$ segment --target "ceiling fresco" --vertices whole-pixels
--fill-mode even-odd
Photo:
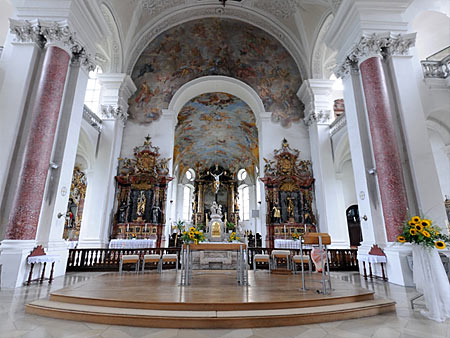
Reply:
[[[303,115],[303,105],[295,95],[302,82],[296,63],[284,47],[274,38],[263,30],[240,21],[229,19],[208,18],[192,21],[170,29],[160,35],[148,45],[138,60],[132,73],[132,77],[138,89],[130,99],[129,106],[130,119],[141,124],[151,123],[159,118],[177,90],[184,84],[198,77],[210,75],[223,75],[239,79],[251,86],[259,95],[267,111],[272,113],[272,120],[286,126],[301,119]]]
[[[190,167],[200,170],[207,169],[217,164],[228,170],[236,171],[245,167],[251,174],[258,163],[259,156],[258,141],[258,133],[253,112],[245,102],[235,96],[225,93],[207,93],[196,97],[190,101],[183,107],[178,116],[178,121],[175,132],[174,164],[178,166],[180,173],[184,173]]]

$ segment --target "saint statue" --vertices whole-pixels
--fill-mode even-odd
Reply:
[[[277,221],[279,222],[281,217],[281,213],[279,208],[276,206],[275,205],[272,209],[273,213],[273,218],[275,222]]]
[[[153,210],[152,217],[152,223],[157,224],[161,221],[159,221],[160,212],[161,210],[159,206],[154,206],[152,212]]]
[[[144,193],[144,191],[141,191],[140,195],[137,201],[137,215],[142,217],[143,216],[145,212],[146,202],[146,197]]]
[[[286,198],[287,204],[287,209],[289,219],[294,217],[294,198],[292,197],[288,197]]]

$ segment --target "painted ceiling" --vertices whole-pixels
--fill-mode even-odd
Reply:
[[[258,134],[254,115],[250,108],[244,101],[230,94],[218,92],[203,94],[191,100],[183,107],[178,116],[178,121],[175,132],[174,164],[178,166],[180,173],[184,173],[190,167],[200,170],[207,169],[217,164],[228,170],[236,171],[245,167],[251,174],[258,163],[259,154],[258,145]]]
[[[272,113],[272,120],[287,126],[303,117],[303,107],[296,94],[301,82],[301,77],[295,62],[285,48],[273,37],[261,29],[240,21],[229,19],[208,18],[188,22],[170,29],[160,35],[149,44],[139,58],[132,73],[132,77],[138,89],[130,99],[129,106],[130,119],[141,124],[150,123],[160,118],[163,109],[167,108],[174,94],[183,84],[201,76],[214,75],[223,75],[239,79],[251,86],[259,95],[267,111]]]

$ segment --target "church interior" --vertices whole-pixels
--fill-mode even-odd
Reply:
[[[0,0],[0,315],[0,337],[423,337],[450,338],[450,3],[443,0],[57,0]]]

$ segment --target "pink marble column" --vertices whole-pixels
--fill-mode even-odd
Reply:
[[[402,168],[396,137],[393,124],[387,88],[380,57],[372,57],[360,63],[360,69],[368,114],[370,131],[371,135],[382,205],[387,237],[387,241],[395,241],[397,236],[401,231],[401,224],[406,219],[407,211],[407,197],[403,181]]]
[[[56,46],[49,46],[47,49],[39,81],[38,90],[32,112],[32,118],[30,130],[24,153],[24,159],[19,178],[19,183],[16,190],[6,233],[6,239],[13,240],[35,240],[44,192],[58,119],[70,57],[66,51]]]

